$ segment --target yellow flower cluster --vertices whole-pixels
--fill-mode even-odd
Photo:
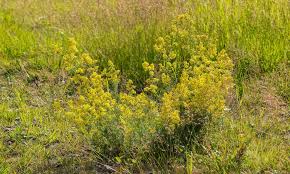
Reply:
[[[175,96],[172,95],[172,93],[165,93],[162,98],[162,105],[160,109],[162,122],[167,126],[165,128],[169,131],[173,131],[175,127],[175,126],[179,124],[181,120],[180,116],[180,112],[178,108],[178,103],[175,102]]]
[[[77,44],[74,38],[70,38],[68,44],[68,52],[63,58],[63,62],[64,66],[67,71],[73,68],[75,63],[76,63],[76,54],[78,53]]]
[[[132,80],[128,80],[123,91],[119,91],[120,81],[120,71],[116,69],[112,61],[108,61],[108,66],[101,70],[97,62],[87,54],[82,54],[78,55],[73,52],[73,58],[78,60],[70,60],[77,63],[73,65],[67,62],[70,68],[66,68],[70,77],[68,87],[73,87],[75,93],[67,103],[68,107],[66,114],[70,119],[72,119],[82,132],[90,138],[97,144],[104,146],[102,150],[106,149],[109,145],[112,148],[120,148],[120,145],[124,146],[124,149],[140,149],[140,147],[145,147],[145,143],[150,143],[161,127],[159,112],[157,102],[151,99],[144,93],[137,94],[135,90],[135,86]],[[154,65],[152,64],[147,66],[148,70],[154,72]]]
[[[143,65],[143,69],[147,72],[149,73],[149,77],[146,81],[147,86],[144,89],[145,92],[150,92],[148,93],[156,94],[158,89],[157,85],[159,81],[159,79],[154,77],[155,73],[154,72],[155,68],[154,64],[150,64],[147,62],[145,62],[141,65]]]
[[[129,95],[135,95],[136,93],[136,89],[135,91],[136,87],[133,82],[132,80],[128,80],[125,87],[126,87],[126,90]]]
[[[224,50],[218,51],[214,42],[205,35],[196,35],[190,24],[193,22],[188,15],[181,15],[173,22],[170,34],[164,37],[160,37],[156,40],[155,49],[161,59],[157,69],[155,67],[155,72],[150,74],[149,81],[152,79],[160,79],[162,83],[156,84],[158,91],[162,91],[161,100],[160,114],[164,123],[166,123],[168,128],[172,130],[175,126],[184,122],[192,121],[196,121],[197,116],[210,114],[213,115],[218,115],[222,114],[225,107],[225,97],[228,91],[233,86],[233,80],[231,75],[233,68],[233,64],[231,60]],[[150,72],[147,66],[155,66],[146,62],[143,65],[145,70]],[[169,88],[163,84],[169,84]]]
[[[173,132],[176,126],[190,122],[195,122],[201,116],[222,114],[225,106],[225,97],[228,91],[232,86],[233,82],[231,74],[233,67],[232,61],[224,50],[218,51],[213,41],[204,35],[196,35],[191,27],[188,23],[192,22],[188,15],[180,15],[173,23],[170,34],[164,37],[158,38],[154,47],[158,55],[159,61],[155,63],[143,62],[143,68],[148,77],[143,91],[137,93],[136,88],[132,80],[125,79],[126,83],[120,80],[120,71],[116,69],[112,61],[108,61],[107,67],[102,69],[98,66],[98,62],[92,58],[87,54],[79,54],[74,40],[70,39],[68,52],[64,57],[65,70],[71,72],[69,73],[70,78],[68,86],[74,91],[73,95],[67,103],[69,107],[67,115],[75,121],[76,125],[98,145],[102,148],[109,149],[120,148],[125,151],[126,149],[145,150],[148,144],[164,129]]]

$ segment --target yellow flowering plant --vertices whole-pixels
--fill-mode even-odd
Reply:
[[[124,87],[120,87],[120,71],[116,69],[112,61],[108,61],[108,67],[101,69],[97,61],[92,58],[87,54],[76,54],[75,49],[71,49],[72,53],[65,55],[71,59],[64,58],[64,65],[67,65],[66,70],[69,77],[68,84],[68,89],[73,91],[71,98],[67,103],[68,107],[66,114],[69,118],[73,120],[79,129],[94,145],[97,151],[109,154],[117,152],[140,153],[148,150],[149,144],[154,138],[162,127],[161,121],[159,113],[158,103],[150,98],[144,93],[137,94],[133,80],[128,80]],[[150,72],[154,70],[153,63],[147,67]],[[68,43],[75,44],[73,41]],[[125,89],[122,91],[118,90]]]
[[[233,67],[232,61],[224,50],[217,50],[216,45],[205,35],[197,35],[190,24],[193,22],[188,15],[181,15],[174,21],[169,35],[157,39],[154,48],[157,54],[158,61],[153,63],[145,62],[142,65],[148,77],[142,90],[137,92],[133,81],[120,76],[121,72],[114,66],[113,62],[109,60],[105,68],[101,68],[98,62],[88,54],[83,54],[78,51],[75,40],[70,38],[68,52],[64,57],[64,68],[68,76],[68,90],[72,91],[67,102],[67,107],[66,116],[73,120],[79,129],[95,147],[100,152],[105,152],[110,155],[130,154],[131,157],[148,151],[152,142],[165,131],[170,134],[174,132],[177,127],[198,122],[200,119],[209,115],[216,116],[222,114],[225,107],[225,97],[228,91],[232,87],[233,83],[231,74]]]
[[[229,90],[233,85],[232,73],[233,67],[232,61],[223,49],[219,51],[213,41],[205,35],[197,35],[192,25],[193,22],[189,15],[184,14],[179,16],[174,20],[169,34],[163,37],[158,38],[154,47],[160,62],[155,69],[149,67],[154,67],[154,64],[150,64],[146,62],[143,63],[143,69],[149,73],[149,77],[146,82],[150,85],[145,90],[153,85],[158,89],[161,103],[160,111],[163,119],[170,131],[171,129],[183,122],[193,122],[198,119],[200,115],[218,115],[222,114],[225,107],[225,98]],[[158,79],[153,81],[152,79]]]

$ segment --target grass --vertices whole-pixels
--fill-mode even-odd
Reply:
[[[289,38],[290,40],[289,4],[287,0],[266,1],[260,0],[194,0],[188,1],[170,0],[166,1],[156,0],[146,0],[68,1],[56,0],[12,1],[0,0],[0,129],[0,173],[73,173],[99,171],[116,171],[122,173],[140,173],[148,171],[168,173],[285,173],[289,172],[289,142]],[[93,119],[84,127],[66,115],[69,110],[67,103],[71,100],[78,102],[79,95],[87,95],[77,90],[77,86],[68,86],[69,80],[79,67],[86,68],[76,62],[72,65],[75,69],[68,72],[65,68],[65,56],[70,54],[70,37],[76,40],[78,51],[75,56],[81,60],[81,53],[89,53],[93,60],[97,60],[100,71],[106,69],[105,77],[113,81],[108,81],[109,92],[117,102],[121,101],[119,94],[129,92],[125,89],[129,78],[133,81],[137,95],[144,92],[150,81],[150,72],[144,71],[142,64],[146,61],[155,65],[154,78],[160,78],[158,64],[163,62],[162,55],[154,49],[159,37],[166,38],[173,30],[176,18],[179,14],[187,14],[192,21],[189,32],[194,35],[206,35],[215,42],[217,51],[226,50],[235,66],[232,74],[234,81],[234,88],[225,95],[226,112],[217,116],[209,116],[202,114],[202,118],[207,118],[205,122],[194,121],[181,123],[170,133],[160,128],[167,124],[159,125],[150,117],[158,117],[154,108],[161,108],[163,95],[179,85],[172,83],[167,87],[152,83],[160,88],[158,95],[148,94],[146,100],[141,97],[130,99],[138,104],[130,105],[129,109],[133,109],[132,120],[125,123],[135,131],[126,139],[126,134],[121,133],[116,139],[109,140],[120,132],[124,131],[120,124],[112,125],[102,121],[104,143],[97,140],[94,128],[101,126]],[[157,136],[147,144],[134,145],[141,139],[156,135],[150,131],[152,127],[158,127]],[[187,60],[183,45],[175,49],[171,44],[165,49],[179,51],[182,59]],[[113,88],[116,69],[120,70],[117,88]],[[143,125],[135,122],[135,118],[144,118]],[[186,43],[188,38],[179,40],[174,38],[178,43]],[[108,59],[116,66],[110,70]],[[151,101],[157,105],[153,107],[145,101]],[[221,91],[217,91],[214,97],[218,98]],[[81,108],[82,104],[77,104],[74,108]],[[148,115],[137,114],[141,110]],[[196,95],[189,101],[196,101]],[[204,97],[200,97],[198,102],[202,102]],[[195,112],[204,108],[203,104]],[[173,98],[172,102],[180,102]],[[206,93],[201,93],[206,98]]]

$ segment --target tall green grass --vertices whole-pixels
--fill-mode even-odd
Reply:
[[[75,37],[83,50],[89,52],[96,58],[103,60],[112,59],[123,73],[139,83],[143,84],[141,65],[144,60],[152,61],[156,57],[153,47],[156,37],[161,34],[166,34],[170,21],[174,15],[185,12],[189,12],[195,20],[195,26],[198,33],[205,33],[218,40],[219,48],[224,48],[231,52],[233,58],[236,62],[236,76],[238,88],[238,95],[242,97],[243,89],[243,80],[250,76],[254,76],[277,69],[278,65],[289,60],[289,5],[287,0],[269,1],[257,0],[253,1],[243,0],[192,0],[187,2],[150,0],[140,1],[79,1],[73,1],[67,2],[56,0],[54,1],[34,1],[28,4],[17,1],[2,1],[2,8],[11,10],[12,14],[7,17],[14,15],[16,23],[13,30],[17,35],[11,34],[6,36],[7,43],[1,42],[5,45],[5,52],[12,57],[18,57],[33,46],[40,47],[35,43],[35,39],[44,47],[54,42],[59,42],[60,35],[51,33],[61,33],[67,36]],[[47,55],[38,57],[45,59]],[[25,29],[20,28],[19,24],[25,27]],[[2,25],[2,30],[6,30]],[[18,47],[13,50],[13,46]]]

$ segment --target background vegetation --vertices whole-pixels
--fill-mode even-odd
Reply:
[[[193,0],[189,1],[175,0],[106,0],[102,1],[90,0],[71,1],[57,0],[0,0],[0,173],[91,173],[95,171],[104,172],[137,173],[155,172],[170,173],[289,173],[289,77],[289,38],[290,40],[289,4],[288,0]]]

